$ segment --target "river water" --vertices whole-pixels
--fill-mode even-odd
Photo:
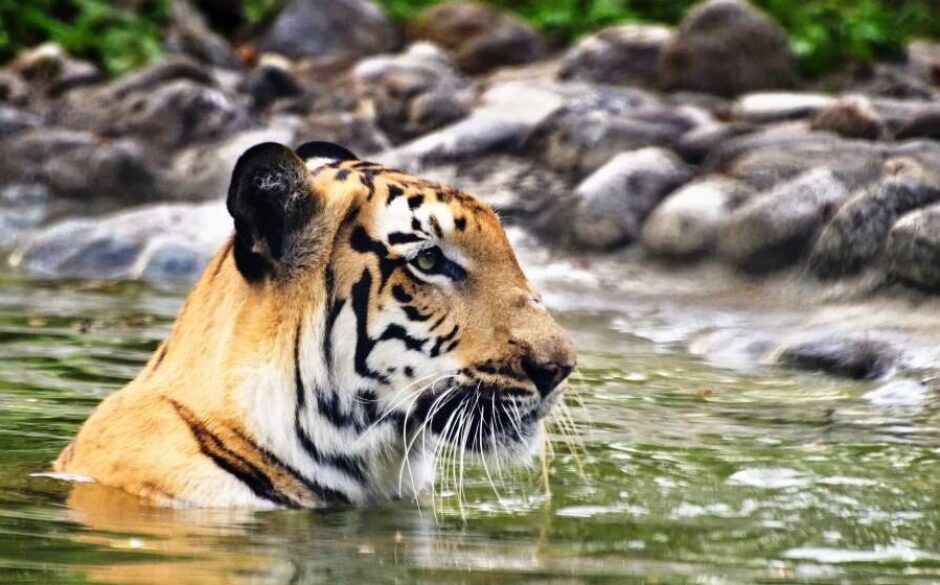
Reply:
[[[562,262],[531,249],[522,258],[555,313],[577,341],[580,362],[567,403],[575,445],[556,429],[552,436],[547,496],[538,464],[525,471],[468,469],[462,499],[446,481],[433,501],[395,503],[372,509],[262,512],[160,509],[96,485],[74,485],[40,475],[99,400],[132,378],[167,332],[187,289],[128,283],[39,281],[12,274],[0,279],[0,583],[491,583],[933,583],[940,579],[940,410],[932,379],[935,363],[930,342],[919,343],[908,367],[886,380],[854,381],[769,366],[751,358],[762,341],[753,332],[879,319],[870,306],[840,306],[825,313],[808,311],[800,302],[774,303],[744,285],[714,280],[706,273],[655,281],[644,268],[606,268],[575,260]],[[895,309],[893,323],[908,318],[907,329],[882,328],[905,339],[929,329],[930,321]]]

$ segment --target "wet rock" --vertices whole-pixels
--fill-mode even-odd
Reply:
[[[935,109],[917,114],[913,118],[898,129],[895,136],[899,140],[905,140],[919,138],[924,138],[936,140],[940,140],[940,105]]]
[[[868,265],[881,253],[889,233],[897,218],[910,211],[940,200],[940,191],[936,184],[931,184],[923,179],[909,176],[890,176],[870,190],[864,190],[844,205],[822,232],[809,259],[809,267],[818,277],[829,278],[854,273]]]
[[[735,211],[720,235],[719,250],[722,257],[738,268],[750,272],[766,272],[783,267],[794,262],[813,244],[820,230],[849,196],[849,190],[829,169],[819,169],[804,173],[795,179],[785,183],[766,193],[756,196]]]
[[[936,86],[940,86],[940,43],[924,40],[918,40],[909,44],[907,51],[908,62],[911,69],[925,81]]]
[[[258,42],[258,48],[263,52],[273,52],[292,57],[356,57],[392,51],[399,43],[399,33],[375,4],[366,0],[291,0],[279,13]]]
[[[240,69],[242,65],[234,51],[226,40],[212,30],[201,13],[187,0],[174,0],[170,6],[169,24],[165,33],[164,48],[168,54],[187,56],[200,63],[211,66],[229,69]]]
[[[628,24],[609,27],[587,36],[566,52],[563,58],[560,73],[561,78],[578,80],[595,83],[634,85],[653,87],[657,84],[659,61],[664,45],[672,39],[672,30],[666,27],[655,25]]]
[[[153,162],[139,142],[129,139],[103,139],[89,132],[54,129],[39,129],[24,133],[0,143],[0,183],[7,184],[19,183],[43,185],[53,196],[78,199],[88,202],[105,199],[129,203],[139,203],[160,198],[163,194],[159,171],[155,169]]]
[[[785,31],[765,14],[742,0],[708,0],[691,10],[683,19],[674,38],[664,49],[660,67],[660,79],[663,86],[672,89],[686,89],[729,96],[751,91],[784,87],[792,83],[794,76],[793,61]]]
[[[649,213],[660,203],[665,196],[691,178],[691,170],[673,153],[664,149],[651,147],[619,154],[585,179],[576,189],[576,204],[570,212],[562,212],[562,218],[570,223],[570,230],[575,246],[593,249],[610,249],[637,239],[644,221]]]
[[[772,128],[724,141],[718,148],[710,153],[703,164],[703,172],[720,173],[742,180],[759,190],[766,190],[816,168],[830,169],[852,191],[881,177],[885,150],[878,145],[865,141],[846,140],[828,133]]]
[[[480,106],[464,119],[402,145],[382,154],[378,159],[392,166],[414,170],[424,167],[461,161],[490,154],[518,151],[531,134],[534,128],[565,103],[563,92],[553,85],[528,82],[514,81],[490,87],[481,98]]]
[[[70,219],[45,228],[29,236],[11,255],[11,264],[37,274],[60,278],[146,279],[155,281],[178,280],[194,280],[232,230],[232,223],[222,201],[200,204],[164,204],[138,208],[95,219]]]
[[[45,43],[20,54],[9,67],[31,86],[49,95],[55,96],[75,87],[96,83],[104,79],[104,74],[92,63],[71,57],[61,46],[55,43]]]
[[[430,7],[420,14],[410,26],[413,38],[431,41],[453,52],[461,69],[469,73],[481,73],[497,66],[521,64],[537,60],[543,53],[543,43],[537,32],[517,17],[488,5],[475,2],[451,2]]]
[[[454,67],[449,57],[433,44],[419,43],[410,47],[408,51],[399,55],[384,55],[368,58],[356,65],[351,74],[354,91],[362,111],[369,113],[384,132],[398,142],[421,135],[464,117],[468,114],[471,97],[467,81]]]
[[[874,110],[869,100],[861,96],[852,96],[843,98],[818,113],[814,118],[811,125],[812,130],[831,132],[846,138],[854,138],[868,140],[878,140],[886,134],[885,124]]]
[[[889,233],[885,251],[889,272],[898,277],[917,286],[932,290],[940,290],[940,205],[935,205],[912,212],[902,217],[892,228]]]
[[[837,103],[837,98],[824,94],[800,92],[757,92],[745,95],[739,98],[735,105],[736,114],[746,121],[757,123],[767,123],[806,118],[813,116]]]
[[[772,360],[781,365],[807,370],[823,371],[827,373],[859,379],[879,378],[888,373],[897,363],[900,357],[898,350],[888,342],[859,335],[823,333],[790,342],[777,349],[772,355]]]
[[[0,252],[5,252],[13,246],[23,234],[39,225],[49,217],[52,197],[45,185],[39,184],[26,184],[14,183],[0,187]]]
[[[530,159],[509,155],[492,155],[455,164],[429,168],[422,171],[422,175],[437,181],[474,194],[495,209],[500,215],[503,223],[510,224],[522,223],[526,224],[556,205],[571,193],[573,186],[565,177]]]
[[[709,252],[715,247],[720,233],[729,220],[732,212],[751,197],[755,191],[739,181],[719,176],[710,176],[701,180],[685,185],[668,196],[650,215],[642,229],[642,242],[645,249],[655,255],[671,259],[681,260],[699,257]]]
[[[619,152],[651,146],[670,146],[678,142],[683,135],[700,123],[695,114],[688,109],[675,109],[662,106],[647,94],[633,90],[602,89],[565,101],[564,107],[558,109],[535,129],[527,142],[526,149],[537,154],[550,166],[556,170],[582,176],[598,168]]]
[[[0,141],[29,130],[40,126],[42,121],[40,117],[31,113],[15,108],[0,105]]]

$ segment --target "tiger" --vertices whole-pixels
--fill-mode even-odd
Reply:
[[[357,157],[339,144],[311,141],[295,149],[270,141],[253,146],[237,158],[225,202],[234,224],[233,234],[209,262],[179,310],[169,333],[134,379],[99,404],[52,465],[55,472],[89,479],[163,505],[196,507],[311,508],[338,505],[366,505],[418,497],[434,480],[435,457],[442,445],[476,458],[495,457],[515,463],[531,461],[542,441],[542,421],[561,399],[576,361],[575,347],[525,276],[494,210],[471,194]]]

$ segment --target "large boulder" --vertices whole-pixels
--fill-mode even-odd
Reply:
[[[900,358],[900,352],[889,342],[866,335],[827,332],[808,335],[786,342],[771,354],[771,359],[778,364],[805,370],[813,370],[858,379],[878,378],[884,376],[896,365]]]
[[[56,96],[76,87],[97,83],[104,79],[104,73],[90,62],[77,59],[68,54],[61,45],[51,42],[40,45],[22,53],[11,63],[10,70],[26,82],[34,91],[52,96]]]
[[[809,267],[818,276],[824,278],[843,276],[858,271],[877,258],[884,246],[889,232],[899,217],[912,210],[940,200],[940,189],[924,178],[901,175],[887,177],[876,186],[862,191],[843,206],[823,231],[809,258]]]
[[[650,215],[642,229],[642,242],[645,249],[655,255],[666,258],[680,260],[695,258],[710,252],[716,244],[719,234],[729,220],[732,212],[739,207],[753,195],[753,189],[741,182],[717,175],[713,175],[686,185],[669,195]]]
[[[895,276],[920,287],[932,290],[940,290],[940,204],[935,204],[929,207],[909,213],[901,218],[890,230],[885,249],[889,272]]]
[[[665,47],[661,61],[660,78],[662,85],[671,89],[685,89],[729,96],[755,90],[785,87],[791,84],[794,78],[794,65],[785,31],[769,17],[743,0],[709,0],[690,11],[682,21],[673,40]]]
[[[189,57],[206,65],[228,69],[239,69],[241,64],[234,50],[223,37],[211,29],[204,17],[189,0],[174,0],[170,5],[169,21],[164,39],[164,47],[167,53]]]
[[[907,49],[907,55],[909,64],[912,70],[926,82],[935,86],[940,86],[940,42],[924,40],[918,40],[911,43]]]
[[[410,27],[412,36],[417,39],[429,40],[454,52],[460,67],[468,73],[480,73],[501,65],[522,64],[537,60],[543,53],[543,42],[535,30],[515,16],[479,2],[451,2],[433,6],[420,13]]]
[[[651,211],[671,192],[691,178],[693,172],[673,153],[665,149],[650,147],[617,155],[579,184],[575,191],[575,203],[572,210],[559,209],[559,223],[568,225],[574,244],[579,247],[591,249],[611,249],[637,239],[644,221]]]
[[[627,24],[608,27],[585,37],[565,53],[559,74],[561,78],[597,83],[635,85],[653,87],[657,84],[659,62],[663,48],[672,38],[672,30],[666,27],[657,25]]]
[[[389,52],[396,48],[400,41],[398,32],[376,5],[368,0],[292,0],[279,13],[258,42],[258,47],[261,51],[278,53],[296,58],[309,57],[348,59],[372,54]]]
[[[471,96],[467,80],[455,69],[448,55],[431,43],[417,43],[401,54],[370,57],[357,64],[350,75],[360,110],[370,115],[384,132],[398,142],[422,135],[468,115]]]
[[[849,190],[829,169],[817,169],[806,173],[763,194],[753,198],[735,211],[720,235],[719,250],[722,257],[738,268],[750,272],[765,272],[786,266],[801,257],[813,243],[820,230],[837,211],[849,196]]]
[[[9,259],[11,264],[36,274],[59,278],[143,279],[163,282],[175,280],[191,281],[195,279],[232,230],[232,222],[222,201],[199,204],[163,204],[138,208],[95,219],[71,219],[49,226],[25,238]]]

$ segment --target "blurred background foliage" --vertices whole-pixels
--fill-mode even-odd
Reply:
[[[162,31],[167,22],[170,0],[0,0],[0,60],[7,60],[21,50],[46,40],[57,41],[73,54],[102,64],[109,73],[118,74],[159,58]],[[803,73],[813,78],[848,63],[863,63],[900,56],[907,41],[919,37],[940,38],[940,0],[753,0],[756,4],[773,16],[786,28]],[[515,12],[543,32],[553,44],[563,45],[598,27],[623,22],[659,22],[675,24],[698,0],[494,0],[490,3]],[[196,2],[209,13],[215,25],[231,38],[245,37],[269,20],[287,0],[201,0]],[[439,0],[377,0],[394,20],[405,21]]]

